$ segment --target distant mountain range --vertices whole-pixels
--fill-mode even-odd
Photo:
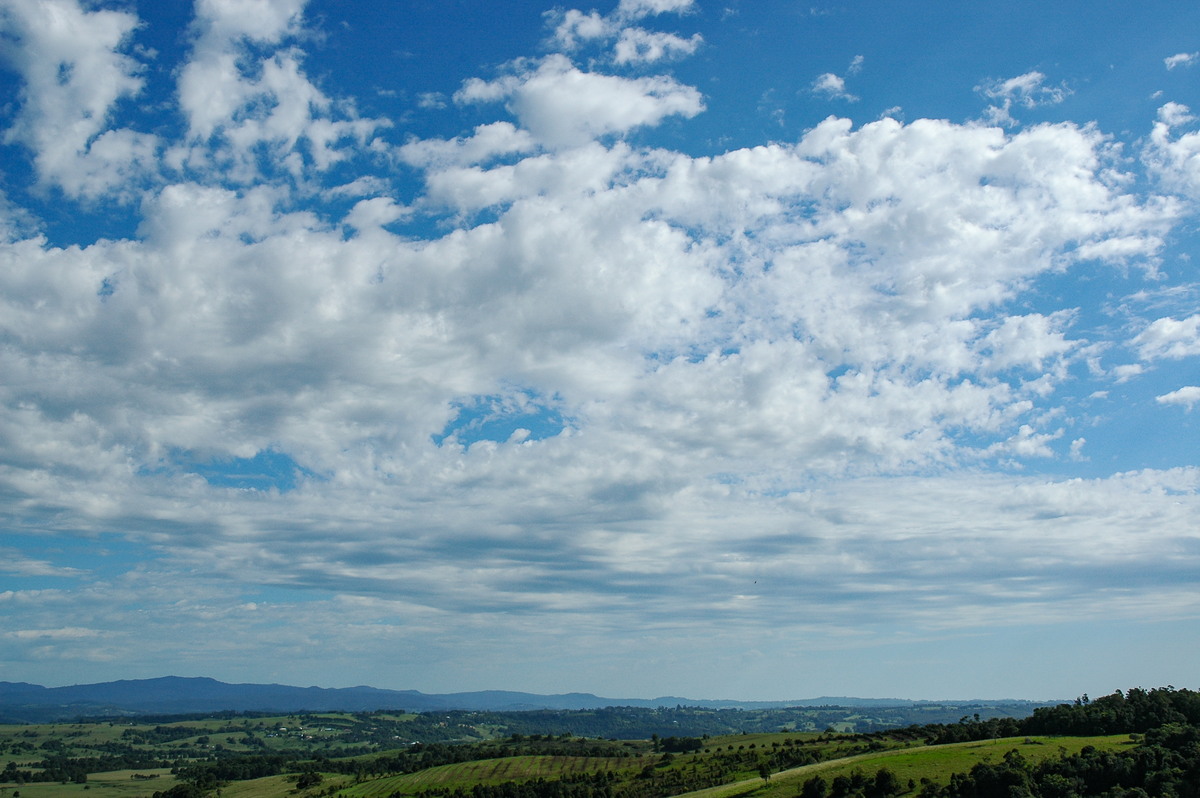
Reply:
[[[444,694],[427,694],[412,690],[389,690],[363,686],[347,688],[298,687],[274,684],[229,684],[210,678],[169,676],[155,679],[129,680],[51,688],[29,683],[0,682],[0,722],[43,722],[89,716],[171,715],[228,711],[267,712],[406,710],[416,712],[447,710],[495,711],[554,710],[576,710],[618,706],[650,708],[681,705],[692,707],[761,709],[810,706],[858,706],[891,707],[935,703],[893,699],[870,699],[831,697],[773,702],[718,700],[698,700],[671,696],[652,699],[605,698],[586,693],[546,695],[507,691],[485,691]],[[941,703],[982,705],[1014,702],[962,701]]]

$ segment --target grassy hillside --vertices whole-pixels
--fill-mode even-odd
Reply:
[[[595,772],[617,773],[630,770],[630,760],[619,758],[555,756],[518,756],[474,761],[436,767],[415,773],[377,779],[353,785],[340,791],[341,795],[357,798],[380,798],[396,793],[410,795],[433,789],[469,789],[476,784],[491,785],[540,779],[551,780]]]
[[[1170,688],[1059,706],[1021,722],[1011,719],[963,718],[956,724],[930,724],[868,734],[780,731],[687,737],[672,735],[629,740],[576,737],[571,734],[499,734],[495,718],[373,713],[166,719],[156,722],[104,721],[0,727],[0,798],[536,798],[860,798],[952,798],[1009,795],[994,784],[1019,784],[1019,794],[1039,796],[1035,785],[1044,782],[1079,796],[1136,794],[1118,790],[1200,782],[1200,702],[1194,694]],[[1125,733],[1007,736],[1000,731],[1057,727],[1081,730],[1127,728]],[[430,729],[463,742],[418,742],[406,731]],[[527,716],[514,721],[529,729],[534,721]]]
[[[934,746],[901,747],[855,754],[772,774],[768,781],[744,769],[730,784],[684,794],[685,798],[793,798],[804,780],[818,774],[829,780],[858,772],[870,777],[886,766],[905,787],[912,780],[914,793],[925,782],[946,783],[951,773],[965,771],[978,762],[1000,761],[1006,752],[1016,749],[1028,760],[1035,761],[1081,751],[1086,745],[1105,750],[1124,750],[1135,744],[1127,734],[1096,737],[1059,737],[1015,738]],[[634,780],[647,763],[661,761],[661,757],[649,754],[635,758],[544,756],[523,756],[488,759],[435,767],[415,773],[359,781],[338,773],[326,773],[318,787],[297,791],[295,774],[281,775],[230,783],[220,789],[221,798],[280,798],[333,795],[349,798],[385,798],[392,795],[415,795],[435,789],[469,789],[475,785],[496,785],[540,779],[549,781],[587,773],[612,773],[616,784]],[[90,774],[85,784],[37,783],[0,786],[0,798],[69,798],[147,798],[178,783],[167,768],[140,771],[126,770]],[[712,739],[709,752],[676,756],[664,770],[682,771],[713,758],[712,751],[734,744],[767,747],[785,735],[755,735]],[[853,749],[854,741],[833,736],[826,741],[831,756]]]
[[[757,798],[791,798],[796,795],[799,784],[817,774],[828,780],[857,773],[872,777],[881,767],[892,771],[906,792],[917,790],[926,783],[945,784],[953,773],[966,772],[979,762],[999,762],[1009,751],[1018,750],[1025,759],[1033,763],[1079,752],[1089,746],[1102,750],[1125,750],[1136,744],[1129,735],[1106,736],[1013,738],[897,749],[853,755],[772,774],[768,781],[759,777],[742,779],[734,783],[684,794],[683,798],[725,798],[753,796]]]
[[[945,785],[952,773],[965,772],[978,762],[999,762],[1011,750],[1019,750],[1024,758],[1033,763],[1079,752],[1088,746],[1101,750],[1123,751],[1136,744],[1127,734],[1106,736],[1014,738],[933,746],[900,746],[856,754],[773,773],[768,781],[742,770],[730,784],[680,794],[685,798],[795,798],[804,781],[818,774],[830,782],[840,776],[872,778],[881,767],[890,770],[904,789],[898,795],[915,794],[928,783]],[[294,777],[272,777],[233,784],[223,790],[222,798],[284,798],[297,795],[336,795],[345,798],[387,798],[394,795],[413,796],[438,790],[469,792],[474,785],[495,785],[543,780],[548,781],[597,772],[611,773],[615,789],[634,782],[646,764],[661,761],[658,755],[646,755],[632,760],[622,758],[525,756],[477,761],[436,767],[417,773],[356,782],[336,774],[327,774],[318,788],[297,792]],[[673,757],[664,771],[683,771],[713,758],[711,752]],[[826,740],[831,754],[850,749],[854,741],[834,737]],[[763,735],[752,738],[759,747],[778,741],[781,735]],[[731,738],[711,741],[725,748]]]
[[[89,774],[88,781],[82,784],[53,782],[30,783],[18,785],[10,782],[0,785],[0,798],[99,798],[147,798],[157,791],[167,790],[174,786],[177,782],[168,769],[148,769],[144,770],[121,770]]]

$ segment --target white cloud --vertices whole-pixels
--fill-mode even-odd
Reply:
[[[490,82],[474,79],[465,83],[455,97],[458,102],[484,102],[504,99],[521,124],[542,143],[554,147],[579,145],[597,136],[626,132],[637,127],[656,124],[668,116],[692,117],[705,109],[699,92],[666,76],[650,76],[632,79],[579,70],[563,55],[550,55],[532,69],[527,68]]]
[[[811,89],[814,94],[823,95],[831,99],[840,99],[855,103],[859,98],[846,90],[845,79],[833,73],[824,73],[813,81]],[[851,75],[857,74],[861,71],[865,58],[861,55],[856,55],[849,64],[847,72]]]
[[[610,150],[593,145],[577,148],[568,155],[544,154],[523,159],[514,164],[497,166],[487,169],[465,163],[413,161],[414,165],[433,166],[427,178],[428,199],[468,213],[548,193],[602,191],[628,166],[628,150],[620,147]],[[406,150],[408,156],[417,156],[420,150]]]
[[[345,184],[326,189],[327,196],[331,198],[348,197],[355,197],[386,193],[390,188],[390,183],[379,177],[371,176],[363,176]]]
[[[429,241],[406,241],[381,227],[408,212],[383,197],[360,202],[345,220],[360,231],[348,239],[308,213],[281,211],[281,188],[246,191],[180,183],[147,199],[140,239],[64,251],[29,240],[6,248],[2,278],[5,326],[23,345],[5,356],[12,457],[84,464],[119,496],[140,482],[129,468],[157,468],[172,449],[246,457],[275,446],[331,482],[308,485],[317,494],[399,473],[419,492],[443,490],[420,475],[462,468],[484,483],[568,468],[565,483],[585,496],[609,488],[633,509],[651,501],[644,486],[662,484],[666,495],[695,483],[717,463],[730,472],[771,473],[788,485],[816,472],[885,471],[979,456],[959,449],[951,430],[964,429],[1003,441],[1017,433],[1043,389],[993,377],[1014,370],[1044,370],[1053,386],[1074,346],[1064,333],[1070,317],[1024,314],[982,324],[973,316],[1015,295],[1025,280],[1069,261],[1080,242],[1133,237],[1144,255],[1157,247],[1154,219],[1102,180],[1101,136],[1084,128],[1039,128],[1009,137],[996,130],[926,120],[906,126],[889,119],[855,129],[831,118],[793,145],[773,145],[706,158],[596,144],[526,155],[520,130],[499,122],[460,140],[412,142],[402,151],[427,171],[427,201],[448,205],[452,215],[495,206],[497,218]],[[543,440],[516,456],[503,443],[454,455],[429,443],[452,417],[455,399],[509,391],[506,384],[554,398],[582,435]],[[82,504],[99,517],[132,512],[118,499]],[[171,486],[201,495],[211,488],[182,474]],[[517,93],[539,73],[527,73],[505,90]],[[478,166],[499,151],[516,161]]]
[[[408,217],[412,209],[401,207],[389,198],[382,197],[360,200],[346,216],[345,223],[357,229],[360,233],[368,231],[373,228],[380,227]]]
[[[1045,75],[1036,70],[1022,75],[1002,81],[993,82],[978,89],[988,97],[994,99],[1011,100],[1026,108],[1032,108],[1042,105],[1061,103],[1070,92],[1063,86],[1052,87],[1044,85]]]
[[[687,40],[673,34],[658,32],[650,32],[640,28],[627,28],[622,30],[619,38],[614,47],[614,62],[620,64],[658,61],[669,58],[691,55],[703,41],[698,33]]]
[[[0,9],[0,28],[15,40],[6,52],[24,81],[20,110],[14,125],[4,134],[7,141],[20,143],[32,150],[38,175],[43,184],[61,187],[69,196],[95,199],[110,193],[128,193],[154,167],[156,139],[151,135],[126,129],[107,129],[116,104],[138,95],[143,88],[142,65],[123,52],[139,22],[133,14],[109,10],[87,11],[74,0],[13,0]]]
[[[988,333],[982,343],[991,350],[992,366],[999,369],[1007,369],[1017,367],[1026,368],[1039,373],[1049,370],[1048,361],[1061,360],[1062,356],[1072,350],[1076,345],[1066,339],[1062,331],[1067,325],[1070,315],[1064,313],[1055,318],[1049,318],[1038,314],[1005,318],[999,327]]]
[[[1005,80],[995,80],[974,87],[988,99],[999,102],[988,107],[985,117],[989,123],[1013,127],[1017,122],[1012,115],[1013,106],[1031,109],[1041,106],[1059,104],[1072,93],[1065,83],[1055,86],[1045,85],[1046,76],[1038,71],[1033,71]]]
[[[219,41],[234,41],[245,38],[269,44],[276,43],[299,29],[302,14],[308,0],[197,0],[195,11],[195,26],[202,30],[202,36]]]
[[[459,137],[449,141],[430,139],[411,141],[398,149],[399,158],[410,165],[428,168],[432,166],[465,166],[484,162],[498,156],[526,153],[536,149],[536,143],[528,131],[518,129],[506,121],[477,126],[472,136],[465,138]]]
[[[446,96],[438,92],[426,92],[420,94],[418,100],[418,107],[425,109],[442,109],[447,107]]]
[[[1146,368],[1139,364],[1124,364],[1116,366],[1111,370],[1114,377],[1118,383],[1124,383],[1144,373]]]
[[[86,573],[76,568],[57,566],[48,561],[35,559],[27,557],[18,550],[10,548],[2,548],[0,554],[5,562],[0,565],[0,571],[18,576],[33,577],[76,577]]]
[[[831,98],[854,101],[859,98],[846,92],[844,79],[832,73],[824,73],[813,80],[812,89],[814,93],[826,95]]]
[[[1178,128],[1193,122],[1194,118],[1187,106],[1172,102],[1161,106],[1148,143],[1143,150],[1142,156],[1151,174],[1156,177],[1166,190],[1180,193],[1194,201],[1200,198],[1200,131],[1178,132]]]
[[[588,42],[615,40],[611,57],[614,64],[648,63],[691,55],[704,40],[698,33],[686,38],[671,33],[650,31],[630,24],[646,17],[669,12],[685,12],[693,6],[691,0],[623,0],[611,15],[603,16],[594,10],[587,13],[572,9],[551,14],[551,18],[556,20],[553,43],[569,52]]]
[[[5,636],[19,640],[90,640],[101,635],[96,630],[76,627],[62,627],[49,629],[25,629],[15,630],[5,633]]]
[[[1158,120],[1164,124],[1167,128],[1175,127],[1193,121],[1194,118],[1187,106],[1172,102],[1168,102],[1159,109],[1158,114]]]
[[[207,650],[206,672],[248,674],[247,664],[282,653],[301,662],[316,633],[327,643],[322,658],[338,670],[388,667],[423,673],[434,667],[448,687],[473,680],[468,654],[490,652],[489,673],[522,667],[542,680],[565,665],[560,656],[529,657],[568,627],[583,650],[576,655],[612,666],[616,645],[624,656],[648,656],[670,641],[717,632],[730,642],[763,646],[775,656],[794,656],[793,647],[853,648],[836,630],[854,629],[867,645],[880,646],[896,625],[918,634],[943,634],[1033,623],[1114,623],[1186,617],[1197,609],[1194,587],[1194,535],[1183,533],[1196,511],[1197,472],[1133,472],[1099,480],[1052,480],[1003,477],[874,479],[835,484],[775,498],[743,488],[680,491],[650,516],[604,522],[566,535],[546,517],[544,501],[565,498],[576,485],[553,495],[535,494],[519,507],[501,501],[488,538],[458,531],[471,517],[457,501],[442,500],[437,519],[428,518],[429,505],[388,512],[387,522],[407,535],[346,535],[368,516],[368,506],[347,515],[339,536],[319,535],[343,510],[321,507],[318,497],[299,497],[304,512],[315,511],[318,528],[291,536],[259,532],[249,542],[220,531],[210,547],[175,548],[171,567],[151,569],[72,595],[21,597],[22,630],[62,632],[54,615],[78,606],[73,626],[96,636],[45,635],[57,654],[50,672],[84,653],[130,644],[133,630],[143,630],[146,645],[138,654],[146,675],[161,672],[172,659]],[[233,573],[241,584],[272,584],[273,601],[231,589]],[[279,506],[246,507],[259,531]],[[650,638],[627,639],[630,625],[656,630]],[[625,683],[617,695],[653,694]],[[453,557],[457,545],[470,545],[471,556]],[[300,603],[278,600],[290,593],[307,598]],[[157,608],[154,613],[138,612],[143,601]],[[1174,565],[1161,571],[1166,552]]]
[[[1200,401],[1200,386],[1185,386],[1175,391],[1162,395],[1156,397],[1156,401],[1161,404],[1176,404],[1185,406],[1190,411],[1196,403]]]
[[[683,13],[694,7],[694,0],[620,0],[617,10],[617,17],[633,20],[649,16],[667,13]]]
[[[1050,457],[1054,454],[1049,444],[1062,436],[1063,430],[1057,430],[1051,433],[1039,433],[1029,425],[1022,425],[1014,436],[1004,442],[996,444],[991,451],[995,453],[1011,453],[1020,458]]]
[[[1131,341],[1143,359],[1148,360],[1167,358],[1177,359],[1200,354],[1200,313],[1180,320],[1168,317],[1157,319]]]
[[[179,73],[178,88],[180,106],[188,121],[189,141],[168,154],[168,162],[180,170],[218,171],[228,180],[248,183],[260,177],[255,148],[265,144],[272,149],[284,171],[299,179],[310,167],[320,172],[345,159],[352,145],[364,145],[386,121],[359,118],[351,106],[331,101],[303,72],[300,51],[282,45],[298,29],[305,0],[203,0],[197,4],[192,56]],[[247,44],[278,49],[260,58]],[[307,163],[296,145],[306,142]]]
[[[1164,64],[1169,71],[1180,66],[1189,67],[1195,63],[1200,57],[1200,52],[1194,52],[1192,53],[1178,53],[1164,59]]]
[[[197,653],[231,671],[270,651],[271,661],[298,660],[317,628],[340,666],[451,663],[446,679],[467,677],[473,662],[521,662],[535,649],[559,657],[654,653],[621,631],[636,625],[685,647],[714,628],[738,646],[753,640],[784,656],[815,643],[838,649],[844,628],[876,641],[885,626],[927,634],[1055,618],[1194,618],[1198,473],[1194,468],[1078,480],[1012,477],[1045,457],[1085,459],[1074,413],[1085,359],[1098,379],[1137,379],[1143,363],[1100,369],[1105,332],[1070,305],[1072,280],[1097,280],[1113,265],[1131,282],[1157,256],[1183,205],[1148,196],[1108,137],[1094,126],[1063,123],[1013,131],[941,120],[822,121],[795,139],[701,155],[637,145],[630,131],[696,116],[705,106],[698,90],[664,74],[621,78],[602,57],[585,71],[561,54],[511,63],[499,78],[464,82],[457,103],[503,102],[516,121],[472,119],[443,139],[387,130],[316,86],[304,71],[302,2],[202,3],[175,99],[189,129],[170,152],[175,182],[142,186],[132,172],[109,172],[96,184],[138,195],[136,233],[69,247],[10,227],[0,249],[0,489],[4,528],[68,538],[118,530],[140,561],[104,581],[41,555],[7,563],[26,577],[71,578],[69,589],[3,591],[0,603],[21,613],[21,640],[54,667],[136,649],[151,672]],[[645,64],[700,42],[623,26],[630,19],[691,8],[688,2],[624,3],[612,17],[568,11],[558,17],[561,44],[628,39]],[[200,465],[266,453],[295,464],[293,490],[225,487]],[[1169,317],[1165,308],[1131,343],[1145,361],[1198,354],[1200,316]],[[114,69],[100,112],[139,90],[135,65],[114,55],[137,21],[126,15],[95,58]],[[89,148],[111,165],[158,157],[125,128],[113,130],[87,119]],[[1185,108],[1164,106],[1157,151],[1164,176],[1192,147]],[[987,90],[1006,109],[1063,97],[1032,72]],[[536,644],[580,628],[570,649]],[[1195,387],[1158,397],[1191,408]],[[848,98],[844,79],[830,73],[826,93]],[[1099,463],[1103,434],[1088,431],[1088,452]],[[260,173],[265,150],[287,175]]]
[[[613,21],[602,16],[594,10],[586,14],[576,9],[570,9],[564,12],[555,29],[554,39],[562,48],[573,49],[578,46],[580,40],[591,40],[611,37],[618,27]]]

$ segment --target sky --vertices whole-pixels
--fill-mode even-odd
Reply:
[[[523,0],[0,0],[0,679],[53,686],[174,675],[247,682],[452,692],[486,689],[769,700],[823,696],[1064,699],[1139,686],[1200,687],[1200,205],[1200,4],[1161,0],[974,3],[756,0],[628,0],[576,7]]]

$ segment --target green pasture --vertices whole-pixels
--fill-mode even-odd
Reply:
[[[0,785],[0,798],[13,798],[19,794],[19,798],[149,798],[154,792],[166,790],[178,783],[168,769],[145,769],[140,771],[128,770],[89,774],[86,784],[64,784],[57,782],[34,782],[18,785],[8,784]],[[153,778],[134,778],[136,776]]]
[[[952,773],[967,771],[979,762],[1000,762],[1006,752],[1016,749],[1030,763],[1078,752],[1088,745],[1103,750],[1120,750],[1135,744],[1127,734],[1114,736],[1009,738],[931,746],[920,746],[861,754],[800,767],[774,774],[766,784],[761,778],[751,778],[686,794],[685,798],[793,798],[800,784],[816,774],[829,781],[841,775],[849,775],[857,769],[870,776],[884,766],[893,772],[902,785],[912,779],[918,790],[922,779],[944,784]]]
[[[0,725],[0,747],[8,747],[14,744],[23,743],[39,750],[42,744],[50,740],[58,740],[73,748],[87,748],[94,745],[101,745],[120,740],[122,733],[127,726],[117,723],[98,723],[68,724]]]
[[[791,741],[791,745],[802,745],[804,750],[819,750],[828,755],[837,748],[848,749],[857,744],[855,740],[848,738],[832,738],[818,732],[786,732],[784,733],[760,733],[714,736],[703,741],[702,753],[728,753],[732,751],[744,751],[769,752]],[[896,745],[889,741],[884,744]]]
[[[295,774],[224,784],[214,798],[313,798],[337,794],[350,798],[386,798],[393,793],[409,796],[428,789],[455,789],[541,779],[551,780],[598,772],[613,772],[623,783],[653,764],[653,774],[681,770],[700,773],[712,765],[733,783],[689,794],[687,798],[794,798],[804,780],[818,774],[827,780],[859,770],[870,778],[882,766],[892,771],[902,785],[912,781],[918,790],[923,779],[944,784],[951,773],[966,771],[981,761],[999,761],[1014,748],[1030,763],[1076,752],[1086,746],[1116,751],[1134,744],[1128,736],[1014,738],[926,747],[917,742],[888,737],[835,736],[818,732],[786,731],[705,737],[700,751],[669,756],[651,752],[650,740],[612,742],[610,751],[634,754],[628,757],[529,755],[483,759],[435,767],[416,773],[363,781],[327,772],[321,785],[298,794]],[[322,754],[334,759],[349,744],[365,762],[406,747],[405,731],[389,724],[419,717],[397,712],[367,716],[339,713],[178,720],[168,723],[122,720],[30,725],[0,725],[0,768],[13,761],[22,769],[37,770],[30,765],[51,755],[75,757],[99,755],[107,747],[150,753],[155,760],[202,760],[217,754],[264,753],[288,750],[308,756]],[[40,783],[0,784],[0,798],[63,798],[148,798],[177,784],[167,769],[90,773],[85,784]],[[767,783],[756,775],[758,757],[782,750],[818,752],[825,761],[775,773]],[[503,737],[473,751],[487,757],[507,744]],[[475,728],[488,737],[498,730],[482,724]],[[561,741],[547,735],[545,742],[561,747]]]
[[[855,736],[844,737],[819,733],[806,732],[802,733],[792,732],[788,733],[752,734],[715,737],[705,741],[704,753],[694,755],[702,759],[710,753],[750,753],[769,754],[779,747],[787,747],[787,741],[792,740],[791,748],[820,754],[823,759],[830,760],[861,754],[865,744]],[[914,740],[909,741],[890,738],[879,738],[870,742],[882,752],[908,748],[922,744]],[[747,778],[756,772],[757,765],[748,765],[744,773]]]
[[[378,798],[392,793],[411,794],[434,788],[469,788],[476,784],[493,785],[511,781],[518,782],[541,778],[550,780],[587,773],[636,769],[638,760],[625,758],[557,756],[518,756],[458,763],[431,768],[420,772],[362,782],[342,790],[341,794],[355,798]]]
[[[820,775],[831,779],[859,768],[872,774],[882,766],[892,770],[903,785],[910,779],[919,785],[922,778],[944,784],[951,773],[967,771],[979,762],[1001,762],[1006,753],[1015,749],[1029,762],[1036,762],[1066,754],[1074,754],[1089,745],[1102,750],[1118,750],[1134,744],[1127,735],[1096,737],[1062,737],[1012,738],[916,748],[902,751],[865,755],[863,761],[831,767]]]
[[[353,781],[351,777],[327,774],[323,783],[302,793],[296,793],[296,775],[279,775],[250,780],[233,782],[221,788],[217,795],[221,798],[282,798],[299,795],[307,797],[320,795],[331,787],[336,789],[342,785],[349,785]]]
[[[288,715],[227,719],[189,719],[163,723],[116,720],[70,724],[0,725],[0,769],[11,760],[19,764],[44,758],[48,754],[63,753],[69,756],[87,756],[101,754],[106,746],[115,744],[128,746],[132,750],[150,752],[169,758],[186,757],[207,757],[217,748],[236,753],[248,753],[302,749],[318,750],[324,747],[327,755],[336,756],[346,745],[362,745],[343,741],[347,733],[364,725],[349,713],[323,713],[303,716]],[[161,739],[156,730],[178,730],[188,735],[172,739]],[[388,717],[389,721],[414,717],[397,713]],[[43,746],[56,743],[62,746],[56,751]],[[126,736],[127,732],[138,736]]]

